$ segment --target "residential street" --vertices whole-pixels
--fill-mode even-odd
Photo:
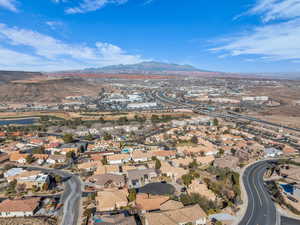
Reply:
[[[264,225],[276,225],[276,209],[274,204],[271,198],[265,188],[263,180],[263,175],[265,171],[267,166],[267,162],[259,162],[254,164],[248,168],[245,172],[243,177],[244,181],[245,188],[248,196],[248,204],[246,212],[243,218],[239,224],[242,225],[255,225],[259,224]]]
[[[53,173],[59,175],[63,177],[63,179],[67,179],[65,182],[64,192],[63,193],[60,200],[60,203],[63,204],[62,211],[62,216],[61,225],[77,225],[79,218],[80,207],[81,201],[80,201],[82,194],[82,185],[81,181],[78,176],[77,176],[65,171],[54,169],[46,169],[38,167],[27,167],[25,168],[29,168],[33,170],[39,170],[46,173]]]

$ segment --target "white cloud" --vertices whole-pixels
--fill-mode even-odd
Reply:
[[[31,65],[37,63],[38,63],[39,58],[22,53],[17,52],[12,50],[7,49],[0,46],[0,54],[1,58],[0,65],[4,66],[5,65],[9,64],[12,62],[13,62],[17,65],[23,64],[22,65],[26,64],[27,65]]]
[[[257,56],[257,59],[264,60],[283,60],[296,61],[300,59],[300,0],[257,0],[256,4],[249,10],[241,15],[261,15],[263,23],[259,26],[253,28],[243,33],[232,36],[224,40],[218,40],[218,46],[210,50],[214,52],[219,52],[221,55],[226,57],[231,56],[252,55]]]
[[[1,65],[12,66],[18,64],[22,64],[22,59],[19,63],[14,60],[17,58],[21,59],[25,58],[27,62],[32,62],[32,68],[39,68],[41,70],[55,70],[80,68],[89,67],[97,67],[116,64],[131,64],[143,61],[142,57],[139,55],[132,55],[127,53],[118,46],[108,43],[97,42],[93,48],[82,44],[70,44],[46,35],[33,31],[24,29],[20,29],[16,27],[9,27],[4,24],[0,24],[0,43],[6,43],[6,50],[2,49],[2,53],[0,50],[0,58],[5,58],[6,56],[5,51],[10,51],[11,57],[6,58],[6,61],[1,60]],[[32,54],[25,54],[10,50],[7,46],[16,46],[13,48],[26,48],[31,50]],[[19,56],[14,58],[13,54],[22,54]]]
[[[277,24],[267,25],[260,27],[255,28],[249,32],[229,38],[224,41],[223,39],[221,46],[212,49],[210,50],[216,52],[220,52],[223,54],[228,54],[232,56],[249,55],[257,55],[263,59],[276,60],[283,60],[300,59],[300,19],[297,19]]]
[[[251,9],[249,11],[250,14],[261,14],[264,22],[268,22],[273,20],[282,19],[288,19],[295,18],[300,16],[300,0],[258,0],[255,6]]]
[[[65,12],[68,14],[73,14],[84,13],[88,12],[95,11],[104,7],[105,5],[110,4],[123,4],[127,2],[129,0],[82,0],[82,1],[79,5],[79,6],[66,9]]]
[[[16,8],[17,2],[14,0],[0,0],[0,7],[2,7],[9,10],[14,12],[18,12],[17,6]]]
[[[46,23],[50,28],[54,30],[58,28],[59,27],[63,26],[64,24],[62,22],[58,21],[46,21]]]

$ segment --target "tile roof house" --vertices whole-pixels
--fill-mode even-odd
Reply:
[[[2,163],[9,160],[9,155],[8,154],[4,152],[0,152],[0,163]]]
[[[183,175],[188,173],[188,170],[184,169],[185,168],[175,167],[172,166],[167,162],[162,161],[161,164],[161,168],[159,169],[161,172],[161,174],[165,174],[167,176],[171,178],[175,181],[183,176]]]
[[[169,200],[169,197],[167,196],[154,195],[142,194],[137,194],[135,202],[136,206],[142,213],[158,210],[160,209],[161,205]]]
[[[176,151],[169,151],[163,150],[159,150],[157,151],[151,151],[151,154],[160,160],[173,159],[176,157]]]
[[[92,161],[94,162],[87,162],[81,163],[77,165],[78,169],[88,171],[92,171],[96,170],[99,166],[102,166],[102,162],[100,161],[94,161],[96,162]]]
[[[169,200],[167,201],[162,204],[161,203],[160,209],[161,211],[174,210],[179,209],[184,207],[184,206],[181,202],[173,200]]]
[[[137,167],[129,165],[123,165],[121,168],[122,172],[125,174],[127,174],[128,171],[137,169]]]
[[[1,202],[0,205],[0,217],[18,217],[33,216],[37,210],[39,206],[40,202],[40,198],[30,198],[28,199],[17,199],[13,200],[7,199]]]
[[[149,160],[151,160],[152,156],[153,155],[148,152],[137,151],[133,151],[131,154],[131,159],[135,162],[145,162]]]
[[[150,168],[148,169],[139,169],[131,170],[127,171],[127,176],[128,180],[127,183],[129,188],[138,188],[144,185],[149,183],[154,178],[158,176],[158,175],[155,169]]]
[[[78,148],[76,147],[63,147],[60,152],[62,153],[60,154],[67,155],[68,152],[74,152],[76,155],[78,152]]]
[[[103,159],[103,155],[99,154],[92,154],[90,155],[91,161],[101,161]]]
[[[9,159],[11,162],[16,162],[21,164],[25,164],[26,162],[26,157],[30,154],[24,154],[16,152],[17,153],[14,153],[10,154]]]
[[[298,150],[296,150],[296,149],[286,145],[282,150],[284,155],[293,155],[298,154]]]
[[[144,214],[144,221],[145,221],[144,225],[155,225],[159,224],[170,225],[178,225],[189,224],[189,223],[197,225],[205,225],[207,221],[207,217],[206,213],[202,210],[198,204],[196,205],[183,207],[183,208],[172,210],[157,212],[148,213]]]
[[[199,163],[205,165],[212,163],[215,159],[216,158],[212,155],[207,155],[209,156],[200,156],[196,158],[197,163]]]
[[[46,161],[49,156],[48,154],[34,154],[33,156],[36,160],[36,162],[40,165],[44,163],[45,161],[46,163]]]
[[[93,186],[100,189],[105,188],[120,188],[125,186],[125,179],[123,175],[109,174],[98,174],[100,175],[95,175],[91,177],[87,180],[93,184]]]
[[[124,189],[120,190],[111,190],[101,191],[97,193],[96,201],[97,203],[97,211],[103,212],[112,211],[118,209],[119,209],[122,207],[126,207],[128,203],[127,197],[128,195],[128,190]]]
[[[120,166],[118,165],[100,165],[100,167],[99,165],[94,173],[95,175],[104,174],[121,174],[120,171]]]
[[[107,160],[108,164],[114,165],[118,164],[122,164],[130,161],[131,158],[129,154],[113,154],[115,155],[111,155],[107,156]]]

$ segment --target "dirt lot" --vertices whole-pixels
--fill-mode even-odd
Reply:
[[[57,224],[56,220],[52,219],[44,218],[0,218],[0,224],[3,225],[57,225]]]
[[[300,105],[296,105],[295,102],[299,100],[300,100],[300,84],[283,83],[279,86],[273,87],[260,87],[254,88],[247,90],[250,94],[265,96],[269,96],[272,99],[281,103],[281,106],[277,107],[270,108],[266,108],[263,113],[269,116],[270,115],[278,115],[282,117],[300,117]]]
[[[260,119],[275,123],[287,126],[296,128],[300,128],[300,116],[295,117],[283,115],[264,115],[264,116],[260,114],[254,113],[249,114],[247,115],[253,116]]]

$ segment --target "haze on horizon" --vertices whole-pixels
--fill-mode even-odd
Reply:
[[[29,0],[25,2],[20,0],[0,0],[0,70],[55,71],[102,67],[110,65],[127,64],[134,64],[146,61],[155,61],[182,64],[190,64],[200,69],[214,71],[252,73],[253,72],[300,72],[300,2],[296,0],[246,0],[239,4],[224,0],[190,0],[185,2],[177,0],[80,0],[76,1],[66,0]]]

